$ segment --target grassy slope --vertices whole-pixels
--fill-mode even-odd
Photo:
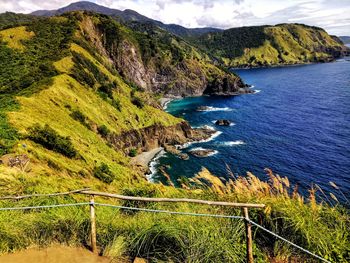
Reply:
[[[64,52],[67,56],[60,58],[56,61],[48,61],[47,64],[52,64],[55,68],[55,77],[49,77],[49,81],[32,89],[32,85],[25,88],[29,96],[17,96],[23,91],[12,90],[8,79],[4,75],[3,83],[9,87],[3,90],[1,97],[9,106],[5,108],[2,104],[4,119],[1,124],[14,131],[15,136],[11,140],[10,147],[17,143],[10,151],[14,154],[27,153],[32,161],[31,173],[63,175],[71,175],[79,177],[86,175],[90,176],[94,167],[103,162],[109,165],[111,169],[117,176],[117,181],[127,180],[135,173],[128,165],[129,160],[123,154],[112,149],[107,143],[96,131],[81,124],[70,116],[72,111],[77,110],[86,116],[90,123],[97,127],[105,125],[109,131],[118,134],[124,131],[147,127],[157,123],[165,126],[177,124],[180,120],[154,107],[146,105],[141,109],[131,103],[130,93],[132,89],[119,76],[112,73],[90,53],[79,45],[72,43]],[[117,87],[113,92],[113,96],[117,98],[120,104],[120,110],[118,110],[109,103],[108,99],[103,99],[96,90],[92,89],[77,81],[69,75],[74,67],[70,51],[79,53],[97,67],[99,71],[107,77],[109,81],[116,83]],[[41,125],[47,124],[61,135],[70,137],[73,146],[82,155],[83,159],[71,159],[57,153],[48,150],[26,139],[27,130],[37,123]],[[3,49],[14,54],[17,48],[21,48],[22,55],[18,55],[25,66],[35,57],[29,53],[25,40],[30,36],[35,40],[34,32],[25,31],[25,26],[1,31],[1,36],[7,36],[13,32],[22,32],[14,38],[3,38],[5,42]],[[1,65],[5,70],[17,70],[15,65]],[[62,22],[62,18],[51,18],[53,24]],[[28,145],[24,150],[21,145]],[[30,69],[24,69],[30,74]]]
[[[287,64],[304,63],[318,61],[325,61],[333,57],[325,51],[326,48],[335,49],[343,47],[340,43],[336,41],[322,29],[296,24],[283,24],[275,26],[264,26],[230,29],[223,32],[215,33],[210,33],[199,38],[199,40],[193,40],[200,46],[215,56],[221,59],[226,66],[264,66],[280,64]]]
[[[31,160],[30,165],[23,169],[0,166],[0,185],[1,195],[14,195],[38,192],[45,193],[88,187],[103,191],[116,192],[130,195],[168,197],[186,197],[232,201],[245,201],[267,203],[269,208],[264,211],[254,211],[251,217],[299,244],[336,262],[345,262],[349,259],[348,214],[338,207],[332,208],[325,204],[321,205],[315,204],[312,198],[309,205],[298,196],[288,196],[285,191],[281,191],[281,185],[273,179],[270,187],[256,179],[249,183],[244,178],[235,185],[229,184],[225,187],[217,180],[213,181],[212,188],[207,188],[199,183],[196,187],[204,190],[187,190],[146,183],[129,164],[128,158],[110,148],[102,137],[92,130],[70,117],[71,110],[78,109],[95,125],[105,125],[113,132],[144,127],[160,122],[167,126],[176,123],[180,120],[150,106],[139,109],[130,102],[130,88],[117,74],[113,74],[103,59],[78,45],[70,42],[58,56],[46,62],[54,66],[54,71],[50,70],[42,79],[49,79],[43,83],[23,87],[19,86],[23,90],[12,90],[3,77],[1,99],[6,103],[0,105],[4,118],[0,124],[14,131],[12,152],[16,154],[27,154]],[[245,249],[242,223],[225,219],[209,219],[180,216],[139,213],[130,213],[99,207],[97,211],[98,229],[98,242],[104,253],[116,257],[140,256],[150,258],[156,262],[160,260],[178,262],[244,262]],[[60,242],[76,245],[89,244],[89,228],[88,208],[63,208],[29,213],[17,212],[0,212],[0,252],[4,253],[34,245],[46,246],[53,242]],[[121,106],[121,112],[112,107],[109,100],[103,99],[97,91],[99,83],[94,88],[90,88],[72,78],[71,73],[75,66],[72,57],[72,51],[78,52],[91,62],[112,81],[117,82],[117,88],[113,90],[113,96],[119,99]],[[70,136],[73,145],[85,159],[70,159],[60,154],[46,149],[28,140],[23,136],[34,123],[48,124],[61,135]],[[307,261],[303,254],[272,239],[260,232],[256,232],[254,238],[255,242],[254,252],[258,262],[266,262],[270,256],[282,261],[292,257]],[[193,212],[239,214],[239,211],[225,208],[210,208],[196,205],[182,204],[172,204],[162,205],[122,202],[123,205],[132,205],[153,208]],[[81,201],[86,201],[86,198],[78,195],[73,197],[29,200],[17,202],[1,202],[1,206],[36,205]],[[40,52],[30,57],[28,53],[41,35],[37,27],[32,27],[35,35],[27,41],[19,42],[25,47],[18,56],[25,65],[34,59],[41,60]],[[93,168],[102,162],[107,163],[117,177],[112,184],[105,184],[91,175]],[[67,21],[54,18],[51,25],[58,30],[61,23],[66,25]],[[14,56],[13,50],[3,43],[0,50]],[[31,68],[26,68],[14,74],[32,73],[31,69],[35,67],[35,62]],[[10,63],[1,67],[8,66],[7,70],[19,69]],[[210,181],[211,176],[205,171],[200,175]],[[48,37],[61,36],[54,30],[53,35],[45,36],[44,40]],[[50,48],[57,46],[52,42]]]

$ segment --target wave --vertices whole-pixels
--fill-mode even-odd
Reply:
[[[259,93],[262,91],[260,90],[254,90],[254,94]]]
[[[152,160],[149,164],[149,170],[150,172],[146,174],[146,177],[149,182],[154,182],[154,178],[153,178],[155,174],[156,174],[158,170],[157,171],[157,167],[159,164],[159,159],[165,155],[166,153],[166,151],[165,150],[161,150]]]
[[[235,141],[221,142],[217,143],[222,146],[233,146],[244,145],[245,143],[245,142],[241,140],[237,140]]]
[[[221,111],[233,111],[234,109],[227,107],[220,108],[220,107],[204,106],[204,108],[202,109],[197,109],[197,111],[202,112],[206,112]]]

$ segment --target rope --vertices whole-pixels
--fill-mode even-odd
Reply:
[[[274,236],[291,245],[301,250],[306,253],[315,257],[324,262],[330,263],[331,262],[327,260],[299,246],[284,238],[271,231],[260,225],[249,219],[247,221],[253,225],[265,231]]]
[[[81,206],[86,205],[90,205],[90,203],[89,202],[85,202],[83,203],[66,204],[48,205],[40,206],[36,206],[18,207],[10,207],[0,208],[0,211],[19,210],[23,210],[40,209],[49,208],[64,207]]]
[[[67,192],[63,192],[48,194],[36,194],[20,196],[2,196],[1,195],[0,200],[5,200],[9,199],[18,200],[27,198],[40,197],[50,197],[63,195],[67,195],[79,193],[83,191],[87,191],[91,189],[89,188],[85,188],[83,189],[74,190]]]
[[[149,209],[143,208],[130,207],[113,205],[108,204],[94,203],[91,202],[90,204],[93,205],[108,207],[123,209],[132,210],[149,212],[160,213],[164,213],[182,215],[196,216],[205,217],[210,217],[223,218],[240,219],[244,219],[244,217],[240,216],[233,216],[223,215],[209,214],[197,213],[183,212],[179,212],[164,210]]]

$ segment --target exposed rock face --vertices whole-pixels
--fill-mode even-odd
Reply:
[[[195,57],[195,48],[190,46],[184,42],[174,45],[171,43],[182,41],[165,32],[157,32],[151,31],[150,35],[154,34],[154,37],[161,35],[155,42],[150,41],[154,46],[145,51],[143,46],[146,43],[140,43],[137,37],[139,33],[125,35],[121,25],[115,24],[115,28],[111,29],[109,25],[101,23],[98,25],[93,25],[90,17],[86,17],[82,23],[87,26],[81,29],[84,36],[94,43],[98,51],[103,55],[107,54],[109,58],[122,77],[144,89],[152,93],[163,94],[166,96],[199,96],[204,94],[215,95],[235,95],[249,92],[249,89],[237,75],[223,70],[218,67],[207,57]],[[174,38],[174,41],[166,42],[170,38]],[[153,55],[146,52],[154,53]],[[161,42],[161,45],[156,43]]]
[[[197,141],[209,138],[215,131],[199,128],[201,129],[195,129],[191,128],[187,122],[181,122],[176,125],[172,126],[166,127],[159,125],[154,125],[143,129],[137,130],[133,130],[125,132],[119,135],[110,135],[108,139],[111,144],[117,149],[123,150],[124,152],[128,152],[128,149],[135,148],[143,150],[141,151],[146,151],[163,146],[170,145],[179,145],[192,141]]]
[[[220,119],[216,121],[215,124],[219,126],[230,126],[231,122],[228,120],[222,119]]]

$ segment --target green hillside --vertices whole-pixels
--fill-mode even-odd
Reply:
[[[251,174],[223,182],[205,169],[192,180],[181,180],[181,188],[175,188],[168,184],[152,184],[146,180],[143,169],[133,163],[131,156],[167,144],[180,144],[200,138],[200,131],[192,129],[186,122],[163,111],[158,100],[163,96],[186,96],[206,94],[237,94],[250,92],[239,77],[217,66],[211,57],[185,41],[157,28],[140,24],[125,26],[104,15],[80,12],[75,12],[60,16],[23,21],[16,20],[12,28],[9,23],[0,33],[0,196],[58,192],[89,187],[96,190],[135,196],[192,198],[225,201],[263,203],[267,205],[265,210],[251,210],[251,218],[292,241],[333,262],[346,262],[350,259],[349,214],[340,204],[318,196],[315,189],[311,189],[309,197],[302,197],[286,178],[282,178],[267,169],[270,182],[263,182]],[[245,249],[244,224],[233,220],[132,212],[99,207],[97,211],[98,244],[101,254],[109,256],[117,262],[133,262],[135,257],[143,257],[152,262],[245,262]],[[35,246],[42,247],[57,243],[75,246],[89,246],[89,216],[87,207],[67,207],[54,209],[30,211],[0,211],[0,254]],[[317,262],[301,252],[257,230],[254,234],[254,253],[257,262]],[[120,205],[190,212],[237,215],[240,211],[227,208],[201,206],[192,204],[149,204],[141,202],[119,202]],[[86,202],[85,196],[75,195],[67,197],[36,198],[17,201],[0,200],[0,207],[42,205],[77,202]],[[113,202],[103,198],[103,202]]]
[[[281,24],[274,26],[261,26],[234,28],[219,32],[205,34],[198,38],[191,39],[191,41],[214,56],[226,66],[235,67],[252,67],[293,64],[316,62],[325,62],[330,61],[349,52],[338,39],[327,34],[323,29],[299,24]]]

